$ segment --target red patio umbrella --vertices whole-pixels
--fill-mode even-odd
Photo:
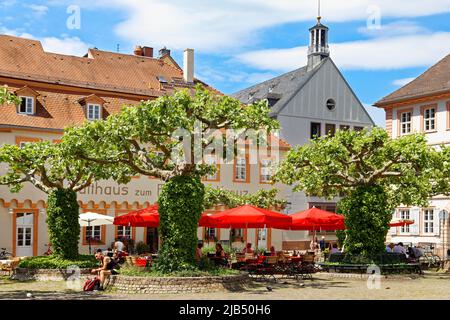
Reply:
[[[124,215],[119,216],[114,218],[114,225],[128,226],[137,227],[146,227],[155,228],[159,226],[159,220],[158,205],[154,204],[147,207],[143,209],[132,211]],[[209,219],[207,214],[202,214],[201,219],[200,217],[199,225],[207,224]]]
[[[159,222],[158,205],[154,204],[147,207],[143,209],[132,211],[128,213],[114,218],[114,225],[130,226],[135,227],[159,227]]]
[[[331,212],[326,211],[313,207],[313,208],[290,215],[292,218],[292,223],[288,229],[293,230],[341,230],[345,229],[344,216]]]
[[[390,222],[389,226],[392,227],[400,227],[409,225],[414,224],[414,220],[408,220],[401,219],[397,220],[394,220]]]
[[[219,228],[230,228],[230,246],[231,244],[231,229],[240,228],[267,228],[265,227],[283,229],[289,226],[293,222],[290,216],[273,211],[268,210],[249,205],[242,206],[223,211],[209,216],[206,222],[208,227]],[[254,245],[258,248],[258,242]]]
[[[283,229],[291,225],[292,219],[290,216],[273,211],[268,210],[249,205],[242,206],[223,211],[209,216],[208,226],[218,228],[264,228],[266,227]]]

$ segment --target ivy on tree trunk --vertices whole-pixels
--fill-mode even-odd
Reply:
[[[77,200],[77,195],[75,191],[64,189],[54,189],[48,194],[47,221],[50,240],[52,244],[54,254],[66,259],[75,259],[78,255],[78,245],[80,233],[79,214],[79,206]]]
[[[163,186],[161,194],[158,199],[160,219],[160,225],[159,230],[162,240],[162,246],[159,252],[159,258],[156,265],[157,270],[168,273],[176,271],[196,268],[195,257],[195,249],[198,241],[197,234],[198,222],[203,211],[204,207],[203,202],[205,192],[205,188],[199,176],[177,176],[172,178]]]
[[[345,223],[347,228],[345,232],[346,237],[344,243],[346,251],[352,254],[359,254],[371,256],[383,253],[385,249],[384,243],[389,227],[389,223],[392,217],[392,209],[389,203],[389,198],[383,186],[361,186],[352,191],[350,195],[339,202],[339,208],[345,216]]]

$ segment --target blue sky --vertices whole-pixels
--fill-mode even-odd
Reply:
[[[84,56],[90,46],[115,52],[119,43],[121,53],[131,53],[136,44],[154,47],[156,51],[164,46],[172,50],[172,55],[181,65],[183,48],[194,48],[196,53],[196,76],[225,93],[232,93],[256,83],[302,66],[306,63],[306,47],[308,43],[308,28],[314,24],[317,13],[317,0],[189,0],[23,0],[0,0],[0,33],[39,39],[47,51]],[[450,0],[322,0],[322,22],[330,28],[330,42],[331,56],[378,125],[384,126],[384,112],[370,105],[420,74],[450,52]]]

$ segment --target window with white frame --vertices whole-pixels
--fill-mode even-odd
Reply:
[[[261,182],[270,182],[272,178],[273,172],[273,164],[271,159],[262,159],[260,164],[261,166],[260,168]]]
[[[89,238],[94,241],[101,241],[101,226],[88,226],[90,227],[86,227],[86,241],[89,241]]]
[[[406,134],[411,133],[411,128],[412,120],[411,122],[412,116],[411,112],[402,112],[400,115],[400,121],[401,133],[402,135]]]
[[[34,98],[32,97],[21,96],[20,98],[21,100],[18,111],[21,114],[26,114],[30,115],[34,114]]]
[[[435,115],[436,109],[433,107],[429,108],[424,109],[424,116],[423,114],[424,122],[424,130],[427,131],[432,131],[436,129],[436,117],[435,119],[436,113]]]
[[[120,240],[120,238],[131,239],[132,234],[132,230],[130,226],[118,226],[117,229],[117,236]]]
[[[403,220],[410,220],[410,210],[408,209],[401,209],[400,212],[400,219]],[[401,233],[409,233],[410,231],[410,227],[409,225],[405,225],[401,227]]]
[[[205,238],[208,239],[212,239],[216,238],[216,229],[214,228],[206,228]]]
[[[423,220],[424,224],[423,227],[424,233],[428,234],[430,233],[434,233],[434,210],[432,209],[424,209],[423,212]]]
[[[235,163],[235,180],[244,181],[246,181],[247,175],[247,165],[246,158],[244,157],[237,157]]]
[[[101,105],[95,104],[88,104],[87,107],[87,117],[89,121],[98,120],[102,119],[101,118]]]

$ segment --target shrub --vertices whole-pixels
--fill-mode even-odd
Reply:
[[[146,253],[149,253],[151,249],[150,250],[150,246],[141,241],[136,244],[135,248],[138,255]]]
[[[98,267],[99,263],[93,255],[80,255],[74,259],[64,259],[55,255],[50,256],[44,256],[30,257],[23,260],[19,263],[18,267],[22,268],[35,269],[66,269],[67,267],[76,265],[80,268],[91,268]]]
[[[167,273],[159,271],[154,268],[145,268],[132,266],[122,267],[119,274],[127,276],[148,277],[195,277],[218,276],[222,276],[235,275],[239,274],[239,271],[231,269],[214,267],[210,269],[206,270],[195,269],[189,270],[188,269],[184,270],[176,271]]]

